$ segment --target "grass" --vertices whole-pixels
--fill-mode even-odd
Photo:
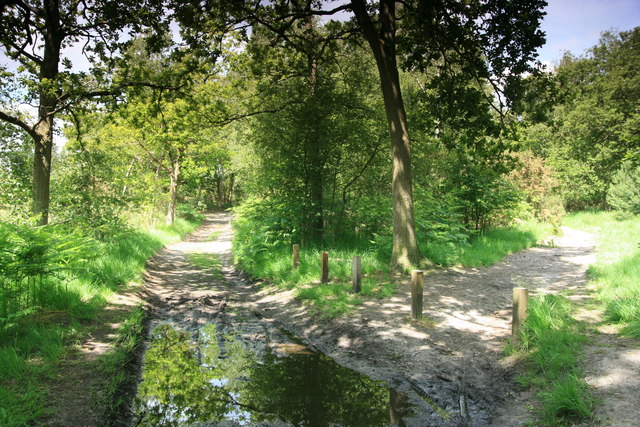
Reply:
[[[115,416],[122,410],[122,406],[126,403],[123,398],[126,396],[125,390],[130,380],[130,375],[127,374],[127,368],[134,359],[144,337],[144,325],[145,313],[141,307],[136,307],[128,318],[123,322],[118,331],[113,349],[101,359],[100,367],[104,376],[108,381],[103,398],[104,400],[101,405],[106,410],[105,418],[110,418]]]
[[[268,249],[244,253],[242,249],[235,251],[236,260],[248,274],[268,280],[272,284],[282,289],[294,289],[296,297],[309,303],[316,311],[329,318],[334,318],[350,312],[363,301],[363,296],[373,297],[383,299],[393,294],[396,286],[396,277],[390,270],[388,254],[382,257],[380,248],[374,247],[355,249],[351,247],[340,247],[329,249],[329,283],[320,285],[321,270],[321,250],[314,248],[302,248],[300,252],[300,265],[296,270],[292,266],[291,249],[275,245]],[[420,248],[426,256],[438,264],[447,266],[452,265],[474,266],[490,265],[503,259],[507,254],[521,250],[531,246],[551,233],[551,227],[535,223],[524,223],[514,228],[490,230],[477,236],[467,245],[425,245]],[[361,257],[363,277],[361,295],[352,294],[351,274],[352,258],[357,255]]]
[[[395,288],[395,281],[389,275],[389,264],[381,262],[373,252],[363,252],[353,249],[334,249],[329,252],[329,283],[320,285],[322,251],[311,248],[301,248],[300,253],[300,263],[298,268],[292,268],[292,256],[290,250],[280,247],[253,257],[240,260],[244,270],[255,277],[267,278],[271,284],[283,289],[294,289],[298,298],[307,302],[318,312],[329,318],[334,318],[349,312],[356,306],[362,303],[362,297],[352,293],[351,271],[353,256],[361,256],[363,277],[361,288],[361,295],[383,298],[390,296]]]
[[[536,385],[540,388],[541,407],[538,413],[540,423],[544,425],[568,425],[591,418],[594,401],[589,392],[587,384],[581,379],[580,356],[582,345],[586,339],[579,323],[572,318],[571,313],[572,308],[570,302],[564,297],[550,294],[530,299],[528,315],[516,338],[506,348],[507,354],[517,354],[526,361],[527,371],[518,377],[518,382],[524,386]]]
[[[421,245],[421,251],[431,261],[442,266],[451,266],[460,265],[466,267],[475,267],[492,265],[500,261],[507,255],[533,246],[538,242],[553,234],[553,225],[527,221],[518,224],[512,227],[491,229],[473,236],[468,245],[449,243],[437,244],[427,241]]]
[[[55,375],[57,364],[69,346],[82,339],[83,329],[77,320],[94,318],[96,311],[106,306],[113,294],[126,285],[140,280],[147,259],[163,246],[180,238],[197,227],[198,222],[179,219],[173,227],[162,226],[154,230],[126,231],[105,242],[91,242],[98,256],[80,259],[82,254],[77,254],[78,260],[74,263],[74,258],[69,258],[67,268],[45,278],[43,282],[43,297],[31,299],[46,303],[16,311],[3,318],[0,312],[0,425],[21,425],[33,423],[48,412],[46,380]],[[6,277],[1,277],[5,292],[8,288]],[[12,286],[22,286],[22,281]]]
[[[224,276],[221,270],[222,266],[219,254],[211,253],[188,253],[187,257],[190,263],[196,266],[213,275],[214,278],[218,280],[223,280]]]
[[[640,216],[621,218],[616,212],[583,212],[569,215],[563,223],[567,226],[595,234],[597,242],[596,263],[589,268],[588,273],[590,278],[589,283],[595,290],[597,299],[604,309],[607,321],[620,325],[622,334],[640,339]]]
[[[540,400],[539,423],[546,425],[568,425],[592,418],[594,401],[587,385],[581,378],[580,353],[585,337],[580,325],[570,315],[572,308],[568,300],[561,296],[547,295],[531,300],[529,315],[518,335],[518,339],[507,346],[507,352],[520,354],[527,362],[529,370],[518,378],[523,385],[535,385],[540,387]],[[640,216],[622,218],[615,212],[579,212],[565,217],[562,225],[592,233],[596,236],[596,263],[588,268],[589,284],[595,291],[597,301],[604,309],[606,321],[621,324],[621,333],[640,339]]]

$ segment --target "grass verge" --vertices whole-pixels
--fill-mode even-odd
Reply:
[[[506,354],[517,354],[525,360],[527,371],[518,377],[518,382],[524,386],[537,386],[540,390],[539,395],[541,406],[538,412],[540,424],[552,426],[559,425],[568,425],[591,418],[594,401],[589,392],[587,384],[582,380],[579,362],[581,347],[586,338],[579,324],[571,315],[571,303],[564,297],[550,294],[530,299],[528,316],[514,339],[506,347]]]
[[[596,290],[596,298],[604,306],[606,321],[620,325],[622,334],[640,339],[640,216],[622,218],[615,212],[580,212],[566,217],[563,223],[567,226],[595,234],[597,240],[596,263],[589,268],[588,273],[590,277],[589,284]]]
[[[397,280],[405,280],[408,276],[399,278],[390,271],[389,262],[390,249],[371,246],[365,250],[366,245],[350,243],[360,248],[346,247],[329,248],[329,283],[320,285],[321,269],[321,250],[314,248],[301,248],[300,253],[300,263],[298,268],[293,269],[291,249],[280,244],[262,247],[250,239],[247,244],[241,239],[235,239],[234,244],[235,261],[250,275],[264,279],[281,289],[294,289],[296,297],[310,304],[316,311],[329,318],[333,318],[347,313],[363,302],[362,296],[374,297],[382,299],[390,296],[395,290]],[[552,227],[536,223],[524,223],[512,228],[491,230],[474,237],[469,244],[428,245],[422,247],[423,254],[438,264],[447,266],[452,265],[474,266],[490,265],[503,259],[507,254],[521,250],[533,245],[538,241],[551,234]],[[363,277],[361,295],[352,294],[351,270],[353,256],[361,256]],[[235,226],[242,228],[237,235],[246,236],[252,228],[241,222]],[[386,255],[380,255],[383,248]]]
[[[268,252],[263,252],[252,257],[236,259],[245,271],[255,277],[266,279],[272,284],[282,289],[295,289],[296,297],[307,302],[318,312],[329,318],[337,317],[348,312],[358,305],[362,303],[361,295],[385,298],[392,294],[396,286],[394,277],[390,275],[388,263],[381,262],[373,252],[363,252],[353,249],[334,249],[329,252],[329,283],[320,285],[321,269],[321,251],[317,249],[300,249],[300,267],[293,268],[291,251],[282,247],[277,247]],[[357,255],[361,257],[363,276],[360,296],[353,293],[351,278],[352,258]]]
[[[78,320],[94,319],[96,311],[108,304],[110,297],[124,285],[140,280],[147,259],[163,246],[177,240],[197,227],[201,221],[197,219],[189,221],[179,219],[173,227],[164,226],[150,231],[125,231],[107,241],[91,242],[97,256],[89,259],[83,256],[74,267],[74,257],[68,259],[68,268],[46,277],[41,288],[46,298],[32,298],[32,301],[46,301],[45,305],[40,304],[11,313],[0,319],[0,425],[7,426],[30,424],[48,413],[46,380],[55,377],[56,367],[70,345],[81,341],[84,331]],[[0,298],[8,298],[10,291],[23,283],[10,283],[1,275],[3,293]]]
[[[101,406],[105,412],[105,418],[108,425],[118,425],[124,421],[120,419],[126,402],[127,390],[131,383],[131,375],[129,369],[139,350],[144,337],[144,327],[145,313],[141,307],[136,307],[128,318],[119,328],[113,349],[102,358],[100,365],[104,377],[109,379],[105,388]]]
[[[472,237],[468,244],[449,242],[440,244],[427,241],[420,246],[422,253],[431,261],[441,266],[451,266],[460,265],[466,267],[488,266],[499,262],[507,255],[533,246],[554,233],[552,224],[546,224],[533,221],[525,221],[511,227],[491,229],[480,233]]]

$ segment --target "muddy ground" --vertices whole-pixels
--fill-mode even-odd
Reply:
[[[387,300],[367,299],[349,315],[327,321],[293,298],[292,292],[284,292],[254,281],[232,268],[230,260],[232,232],[227,214],[208,214],[204,225],[182,242],[168,246],[150,261],[142,294],[148,305],[154,323],[169,321],[194,328],[218,315],[222,304],[236,310],[243,310],[267,325],[290,331],[310,346],[332,357],[339,363],[376,379],[385,380],[394,388],[409,395],[416,407],[415,416],[405,419],[408,425],[436,426],[440,425],[509,426],[524,425],[532,420],[535,401],[533,392],[520,389],[514,380],[519,366],[503,356],[502,350],[511,332],[512,287],[528,287],[531,294],[569,290],[580,308],[580,317],[593,325],[590,342],[586,349],[585,370],[587,380],[600,400],[597,411],[596,425],[624,426],[639,425],[640,415],[640,350],[637,342],[618,338],[614,332],[597,326],[602,314],[588,310],[583,302],[592,297],[584,288],[586,267],[594,261],[594,246],[590,235],[565,228],[563,236],[550,244],[511,255],[497,265],[487,268],[432,271],[425,276],[424,311],[427,321],[410,321],[410,292],[408,278],[399,277],[396,292]],[[220,255],[223,278],[217,270],[198,267],[189,261],[192,253]],[[418,394],[429,397],[428,405]],[[441,408],[448,413],[448,418],[443,418]],[[218,236],[214,241],[209,238],[213,232]]]

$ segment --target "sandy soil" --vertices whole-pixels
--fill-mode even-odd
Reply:
[[[513,426],[524,425],[534,419],[530,412],[534,397],[531,391],[520,390],[513,380],[517,367],[502,355],[502,349],[510,333],[512,287],[527,286],[532,294],[571,290],[572,298],[581,306],[590,296],[584,288],[586,267],[594,261],[591,235],[565,228],[563,237],[544,247],[538,247],[508,256],[503,262],[488,268],[432,271],[425,276],[424,312],[428,321],[410,321],[410,292],[408,278],[396,277],[399,284],[394,295],[385,300],[367,299],[351,315],[329,321],[311,314],[309,309],[295,300],[290,292],[283,292],[252,281],[230,265],[232,232],[227,214],[209,214],[203,226],[183,241],[165,248],[149,264],[143,292],[156,322],[171,320],[196,326],[207,322],[220,311],[220,304],[241,307],[276,328],[283,328],[302,338],[308,345],[333,357],[338,363],[387,382],[400,391],[405,392],[418,408],[416,417],[406,420],[408,425],[475,425]],[[597,410],[598,424],[614,426],[640,425],[640,350],[637,342],[623,340],[603,329],[599,332],[596,327],[601,315],[583,308],[580,312],[582,318],[594,325],[590,343],[586,348],[585,369],[587,380],[602,401]],[[222,258],[224,281],[214,271],[196,267],[188,261],[188,253],[218,254]],[[220,233],[215,241],[207,241],[211,233]],[[429,397],[422,400],[418,394]]]

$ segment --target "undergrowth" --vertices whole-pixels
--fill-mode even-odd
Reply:
[[[140,280],[147,259],[167,243],[178,240],[197,226],[200,220],[187,221],[179,218],[173,227],[164,226],[148,231],[122,228],[98,240],[89,233],[66,226],[48,226],[36,228],[26,225],[0,224],[0,359],[0,425],[20,425],[32,423],[47,412],[47,392],[43,381],[54,375],[57,363],[69,345],[79,340],[83,332],[78,320],[94,318],[96,311],[104,307],[115,292],[130,283]]]
[[[526,360],[527,371],[518,377],[518,382],[524,386],[536,386],[540,389],[539,396],[541,403],[541,408],[538,415],[541,423],[548,426],[569,425],[592,417],[593,399],[589,392],[587,384],[581,379],[581,371],[579,365],[581,347],[586,338],[578,323],[571,315],[571,303],[562,296],[547,294],[530,300],[527,318],[517,333],[516,337],[506,348],[507,354],[518,354]]]
[[[239,262],[244,270],[253,276],[267,279],[272,284],[283,289],[295,289],[296,297],[311,304],[317,311],[330,318],[337,317],[350,311],[356,306],[362,303],[361,295],[382,298],[389,297],[394,291],[396,284],[389,271],[388,263],[383,263],[371,252],[364,253],[355,249],[335,249],[329,252],[329,283],[320,284],[321,272],[321,251],[313,248],[300,249],[300,265],[293,269],[291,249],[278,247],[268,252],[264,252],[250,258],[236,256],[236,262]],[[352,260],[355,255],[360,256],[363,276],[360,295],[353,294],[351,278]]]
[[[393,293],[396,285],[396,277],[390,270],[390,257],[392,250],[392,240],[390,235],[376,235],[354,234],[335,239],[329,243],[303,246],[300,251],[300,266],[294,269],[292,263],[291,244],[298,243],[299,233],[291,219],[280,214],[270,201],[253,200],[235,209],[236,217],[234,224],[235,234],[233,244],[234,260],[241,268],[252,276],[264,279],[276,286],[285,289],[294,289],[296,297],[309,303],[316,309],[328,317],[336,317],[349,312],[363,301],[362,295],[385,299]],[[551,233],[553,227],[531,222],[524,222],[509,228],[489,230],[470,237],[462,225],[443,221],[421,221],[417,228],[421,242],[420,251],[433,263],[443,266],[461,265],[474,267],[493,264],[504,258],[507,254],[528,248]],[[361,256],[363,277],[361,296],[351,293],[352,260],[354,256]],[[322,251],[329,251],[329,284],[320,284]]]
[[[582,212],[571,215],[564,220],[565,225],[595,234],[597,241],[596,248],[596,263],[589,268],[588,272],[590,280],[589,284],[596,290],[596,299],[603,304],[607,321],[621,325],[622,334],[640,339],[640,239],[640,216],[633,216],[621,217],[616,212]]]
[[[453,245],[431,245],[428,240],[421,248],[424,255],[429,259],[439,265],[446,266],[460,265],[466,267],[475,267],[492,265],[502,260],[506,255],[520,251],[533,246],[538,242],[551,235],[553,231],[553,225],[531,221],[527,221],[505,228],[499,228],[486,230],[471,237],[468,244]]]

